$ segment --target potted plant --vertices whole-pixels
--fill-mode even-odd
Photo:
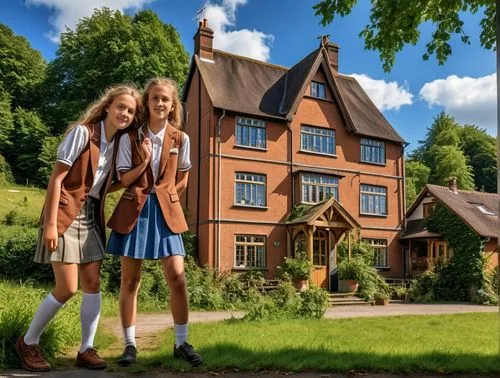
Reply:
[[[389,297],[387,294],[378,292],[380,293],[375,293],[374,297],[375,305],[387,305],[388,303]]]
[[[353,258],[349,260],[344,260],[338,265],[337,269],[339,281],[339,290],[342,292],[354,293],[358,288],[358,279],[362,272],[363,266],[363,261],[356,258]]]
[[[284,261],[278,268],[277,274],[278,278],[283,279],[291,279],[294,285],[298,290],[302,291],[307,288],[307,283],[311,276],[311,272],[312,264],[307,258],[306,254],[303,252],[298,252],[295,258],[291,258],[285,257]]]

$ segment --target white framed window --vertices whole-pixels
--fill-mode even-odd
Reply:
[[[266,125],[265,121],[255,119],[240,117],[236,117],[236,145],[241,146],[259,148],[266,149]]]
[[[373,246],[375,251],[374,256],[374,267],[388,267],[388,247],[386,239],[372,239],[362,238],[362,241]]]
[[[338,202],[338,193],[339,179],[335,177],[318,175],[302,174],[301,182],[302,192],[302,203],[316,203],[324,201],[333,196]]]
[[[237,171],[235,179],[235,198],[234,200],[235,204],[260,207],[266,207],[266,176],[257,174],[238,172]]]
[[[361,138],[361,161],[366,162],[378,164],[386,164],[385,149],[385,143],[381,141],[364,138]]]
[[[311,84],[310,89],[311,87],[310,95],[313,97],[324,99],[326,99],[326,95],[325,84],[313,81],[311,81]]]
[[[335,145],[335,131],[331,129],[321,128],[309,126],[301,126],[301,150],[306,151],[319,153],[331,155],[335,155],[336,146]]]
[[[384,187],[362,184],[360,186],[360,213],[368,215],[387,215],[387,188]]]
[[[246,235],[235,235],[235,246],[234,267],[239,268],[266,268],[266,236]]]

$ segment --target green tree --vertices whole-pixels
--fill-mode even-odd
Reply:
[[[0,154],[5,156],[7,152],[12,144],[12,142],[9,138],[12,132],[14,125],[13,116],[11,110],[11,97],[3,88],[0,84]]]
[[[181,84],[188,71],[188,55],[181,43],[178,33],[172,26],[162,23],[156,14],[150,11],[139,12],[133,18],[118,11],[103,8],[95,11],[93,15],[82,19],[74,30],[68,29],[61,36],[61,43],[55,58],[48,66],[46,83],[47,91],[46,95],[47,101],[44,108],[45,121],[56,134],[62,132],[68,124],[75,120],[86,106],[93,101],[110,85],[129,81],[140,87],[149,79],[155,76],[169,76]]]
[[[479,190],[483,190],[487,192],[496,193],[497,189],[497,163],[496,140],[495,138],[487,134],[485,130],[481,129],[474,125],[466,125],[460,129],[459,132],[460,145],[465,155],[468,159],[475,175],[475,187]]]
[[[390,71],[395,62],[396,55],[407,44],[416,45],[420,37],[419,26],[424,23],[431,23],[434,27],[431,39],[426,45],[426,52],[422,57],[426,61],[431,55],[435,55],[439,64],[443,64],[452,52],[451,46],[448,42],[453,35],[458,35],[464,44],[469,44],[469,37],[464,31],[462,18],[465,11],[474,14],[480,11],[484,11],[484,16],[480,24],[482,30],[480,36],[480,44],[487,49],[493,49],[495,45],[495,25],[496,9],[494,0],[421,0],[417,1],[397,0],[371,0],[372,5],[369,24],[358,34],[365,40],[365,49],[378,51],[385,71]],[[313,7],[317,15],[321,17],[321,24],[325,26],[333,21],[336,15],[343,17],[350,14],[358,0],[322,0]]]
[[[15,140],[15,144],[11,147],[11,151],[9,155],[12,161],[11,166],[14,167],[14,174],[18,182],[24,182],[27,178],[33,181],[37,181],[33,176],[33,172],[37,171],[40,165],[38,158],[44,139],[48,134],[47,128],[36,113],[18,107],[14,113],[14,128],[11,134],[11,140]]]
[[[53,168],[55,164],[57,156],[57,149],[63,138],[62,134],[61,136],[49,136],[44,138],[42,144],[41,151],[38,157],[39,165],[36,181],[43,186],[47,186],[49,180],[52,173]]]
[[[439,145],[439,146],[450,145],[457,146],[459,143],[459,138],[458,134],[459,130],[459,126],[452,117],[447,115],[443,111],[439,115],[434,118],[434,121],[430,128],[427,128],[427,132],[425,140],[419,141],[420,146],[412,152],[411,157],[412,160],[420,161],[432,170],[434,170],[435,165],[434,146]]]
[[[416,197],[427,183],[429,178],[430,172],[430,168],[424,164],[418,161],[414,160],[407,160],[405,163],[406,191],[406,204],[408,208],[412,204]]]
[[[12,30],[5,25],[0,24],[0,83],[4,88],[12,97],[12,107],[23,106],[30,109],[40,99],[37,95],[40,83],[43,81],[45,73],[46,63],[39,51],[33,49],[28,41],[23,37],[14,34]]]
[[[471,167],[467,164],[467,160],[462,150],[458,146],[449,145],[445,146],[435,146],[431,149],[433,154],[435,157],[435,167],[431,174],[429,179],[430,183],[440,185],[446,185],[450,177],[453,176],[457,177],[457,186],[459,189],[470,190],[474,190],[474,176]]]

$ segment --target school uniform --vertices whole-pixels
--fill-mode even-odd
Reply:
[[[181,233],[187,231],[188,228],[175,186],[176,171],[186,171],[191,169],[189,136],[169,124],[154,135],[146,124],[139,129],[130,131],[122,136],[118,145],[116,168],[119,174],[141,164],[145,159],[141,144],[145,137],[150,138],[152,145],[151,160],[147,167],[133,184],[125,190],[110,219],[108,225],[112,230],[107,249],[110,254],[131,257],[137,259],[158,259],[174,255],[185,255]]]
[[[114,139],[108,143],[105,136],[104,122],[93,125],[78,125],[69,132],[58,148],[56,161],[71,166],[62,183],[57,218],[58,243],[56,251],[52,252],[45,247],[42,240],[44,209],[42,212],[38,243],[34,261],[41,263],[61,262],[70,263],[85,263],[102,260],[105,255],[104,196],[111,184],[112,177],[110,173],[114,167]]]

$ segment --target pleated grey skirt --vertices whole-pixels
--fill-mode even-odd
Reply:
[[[62,236],[58,237],[58,243],[57,248],[53,253],[43,245],[43,225],[39,230],[37,250],[35,254],[34,261],[40,263],[47,263],[58,262],[82,264],[102,260],[105,255],[105,242],[104,238],[101,234],[97,221],[100,201],[89,196],[85,202],[76,218]]]

